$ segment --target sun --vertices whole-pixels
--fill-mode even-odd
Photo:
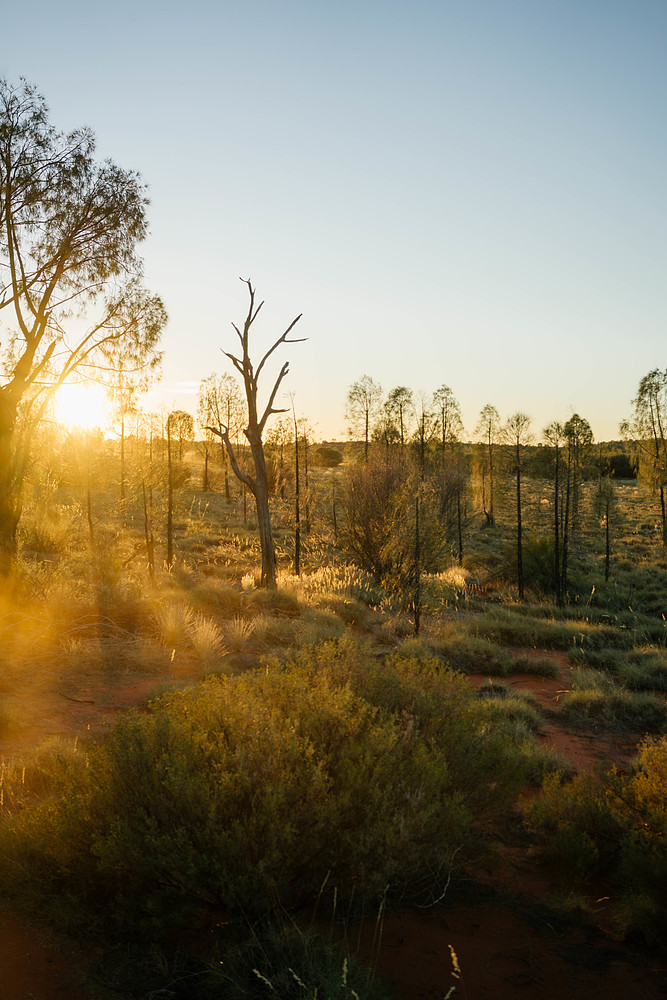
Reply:
[[[92,382],[83,382],[63,385],[57,392],[54,399],[54,415],[56,422],[66,427],[87,430],[98,427],[102,428],[107,424],[109,417],[109,406],[105,391],[100,385]]]

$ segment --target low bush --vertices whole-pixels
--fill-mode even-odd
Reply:
[[[664,949],[667,938],[667,913],[664,902],[667,885],[667,737],[646,741],[641,745],[637,765],[629,775],[622,775],[614,769],[605,774],[580,774],[564,786],[555,775],[546,778],[541,794],[526,806],[526,824],[538,836],[542,855],[570,885],[605,878],[617,896],[614,901],[616,925],[621,933],[638,932],[650,943]]]
[[[169,930],[224,919],[231,914],[260,915],[313,900],[328,873],[342,895],[352,890],[370,897],[390,886],[404,886],[425,871],[445,871],[450,861],[476,850],[475,820],[487,820],[521,788],[530,764],[523,734],[484,710],[465,679],[431,659],[395,656],[379,662],[368,649],[344,640],[301,651],[293,660],[268,659],[263,670],[234,677],[211,677],[198,685],[162,696],[147,715],[130,714],[115,725],[105,744],[81,755],[66,769],[67,791],[59,778],[58,793],[20,811],[0,829],[0,880],[7,891],[36,894],[42,913],[68,905],[69,920],[114,933],[163,937]]]
[[[482,674],[490,676],[503,676],[510,672],[511,656],[506,650],[485,638],[468,635],[458,630],[433,640],[433,649],[454,668],[470,674]]]
[[[561,714],[573,722],[605,728],[623,728],[648,731],[658,729],[664,724],[667,718],[667,707],[663,701],[650,694],[629,691],[617,685],[609,675],[595,670],[575,669],[571,690],[561,698]]]

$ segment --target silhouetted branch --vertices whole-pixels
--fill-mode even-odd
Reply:
[[[221,429],[209,425],[204,428],[221,438],[225,444],[232,468],[237,478],[245,484],[255,496],[256,490],[255,481],[248,475],[240,469],[233,447],[229,438],[228,428],[223,424],[221,424]]]

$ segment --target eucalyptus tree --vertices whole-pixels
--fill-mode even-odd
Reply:
[[[492,527],[495,523],[495,451],[499,440],[501,429],[500,415],[495,407],[487,403],[480,412],[475,432],[484,444],[485,456],[482,468],[482,505],[487,524]],[[489,485],[488,504],[485,485],[487,475]]]
[[[235,439],[244,421],[245,409],[237,380],[227,373],[220,375],[213,373],[200,383],[198,394],[198,420],[200,425],[207,433],[218,434],[221,446],[221,461],[224,477],[226,502],[231,501],[229,484],[227,451],[222,435],[223,426],[228,428],[230,436]],[[216,429],[211,430],[211,425]]]
[[[463,564],[463,498],[468,482],[468,477],[461,450],[460,441],[464,431],[460,405],[449,386],[443,385],[433,393],[433,404],[440,442],[443,497],[453,497],[455,504],[455,526],[457,545],[458,563]],[[448,500],[445,509],[449,507]]]
[[[107,374],[107,396],[111,404],[113,417],[119,430],[120,472],[120,497],[121,503],[125,502],[127,485],[126,466],[126,431],[128,418],[138,417],[140,412],[139,402],[142,394],[146,392],[158,374],[163,354],[155,350],[143,359],[134,357],[130,354],[119,353],[113,359],[113,368]]]
[[[567,473],[568,477],[567,490],[569,497],[569,524],[571,537],[575,536],[578,531],[580,524],[581,484],[585,471],[586,461],[590,447],[593,442],[593,433],[588,421],[575,413],[564,425],[563,429],[567,440],[568,449],[567,456]]]
[[[178,439],[178,457],[180,463],[183,458],[184,445],[191,442],[194,438],[194,420],[192,415],[188,411],[180,410],[174,410],[169,414],[168,423],[171,431],[172,439]]]
[[[414,399],[412,390],[404,386],[397,386],[389,392],[385,405],[386,412],[396,430],[401,447],[405,445],[405,438],[411,413],[414,408]]]
[[[561,557],[562,553],[561,538],[561,525],[560,494],[561,490],[560,475],[562,462],[561,455],[562,448],[567,438],[565,432],[564,426],[557,421],[553,421],[543,430],[543,436],[548,446],[553,449],[554,459],[554,552],[553,560],[554,578],[554,588],[556,595],[557,602],[560,606],[563,601],[563,584],[561,572]]]
[[[381,409],[383,389],[381,385],[373,380],[370,376],[364,375],[349,387],[346,400],[345,417],[347,421],[349,434],[354,437],[363,436],[364,444],[364,459],[368,460],[369,443],[373,424]]]
[[[523,539],[522,526],[522,496],[521,489],[525,447],[531,443],[532,437],[530,431],[530,417],[524,413],[518,411],[507,419],[503,429],[503,438],[509,452],[509,461],[510,467],[515,476],[516,488],[517,557],[517,576],[519,600],[524,601]]]
[[[641,379],[636,396],[633,401],[634,412],[631,420],[624,421],[621,425],[621,431],[625,437],[632,439],[638,449],[640,458],[640,476],[647,484],[650,490],[658,494],[662,529],[662,544],[667,547],[667,505],[666,501],[667,479],[667,369],[662,370],[655,368]]]
[[[458,441],[463,433],[463,424],[460,405],[449,386],[443,385],[433,393],[433,407],[438,420],[439,434],[443,457],[443,462],[448,448]]]
[[[241,279],[247,286],[249,294],[249,308],[242,329],[232,323],[241,345],[241,357],[223,350],[243,379],[247,409],[247,425],[243,432],[249,443],[254,467],[254,476],[241,469],[230,436],[230,428],[223,423],[219,428],[212,425],[208,428],[224,441],[232,468],[238,479],[248,488],[255,498],[262,559],[261,586],[276,589],[276,560],[270,514],[267,470],[263,444],[263,436],[268,419],[272,414],[287,412],[286,408],[275,408],[274,404],[279,388],[289,371],[289,361],[283,364],[275,380],[265,407],[261,409],[258,399],[258,387],[259,377],[266,363],[277,348],[282,344],[301,342],[306,338],[289,338],[289,334],[300,319],[301,313],[297,316],[264,354],[256,368],[250,356],[250,332],[264,303],[255,304],[255,291],[249,279]]]
[[[120,168],[111,161],[95,161],[95,135],[87,127],[63,134],[50,123],[46,101],[34,87],[23,80],[16,85],[0,80],[0,318],[4,327],[2,367],[0,378],[0,572],[8,572],[16,553],[16,530],[21,511],[21,496],[32,436],[58,388],[73,377],[99,376],[114,369],[118,355],[131,355],[140,363],[155,351],[166,316],[161,300],[143,288],[137,245],[147,234],[147,193],[138,173]]]

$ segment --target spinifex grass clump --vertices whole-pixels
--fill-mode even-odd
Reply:
[[[562,785],[556,777],[546,778],[541,794],[526,807],[527,823],[538,836],[544,857],[553,864],[555,872],[571,886],[602,878],[608,880],[617,927],[622,932],[638,932],[651,943],[664,949],[667,938],[667,918],[664,903],[667,886],[667,736],[643,743],[635,770],[626,776],[613,769],[606,774],[579,774],[570,784]]]
[[[257,916],[314,900],[326,876],[342,896],[351,891],[371,897],[391,886],[404,887],[425,871],[448,871],[452,857],[462,861],[475,844],[476,821],[487,821],[521,787],[531,763],[524,743],[501,718],[491,720],[465,679],[434,661],[398,656],[379,663],[367,648],[345,640],[304,651],[293,661],[268,660],[263,670],[231,678],[215,678],[160,699],[149,715],[130,715],[116,724],[104,746],[91,751],[68,772],[69,788],[6,823],[0,835],[0,872],[4,886],[18,894],[33,891],[43,913],[69,899],[69,917],[122,936],[130,929],[154,937],[199,921],[214,922],[234,913]]]
[[[656,731],[667,721],[667,708],[662,700],[648,693],[630,691],[618,685],[608,673],[589,669],[574,669],[571,691],[561,698],[561,714],[574,722],[602,728],[625,728],[646,731]]]
[[[594,668],[611,672],[624,686],[635,691],[667,691],[667,651],[663,648],[647,646],[627,651],[612,650],[596,651],[572,650],[568,657],[574,665]]]
[[[558,665],[549,657],[514,656],[506,649],[488,639],[470,634],[456,626],[449,626],[430,638],[428,644],[434,653],[443,659],[452,667],[465,673],[492,676],[507,676],[513,673],[530,674],[546,677],[555,677],[558,673]]]
[[[621,649],[631,648],[633,644],[633,635],[631,631],[586,621],[546,620],[542,617],[531,617],[530,609],[494,610],[479,620],[471,622],[467,627],[471,634],[484,637],[498,643],[518,647],[532,647],[565,651],[577,646],[587,649],[599,649],[609,647]]]

